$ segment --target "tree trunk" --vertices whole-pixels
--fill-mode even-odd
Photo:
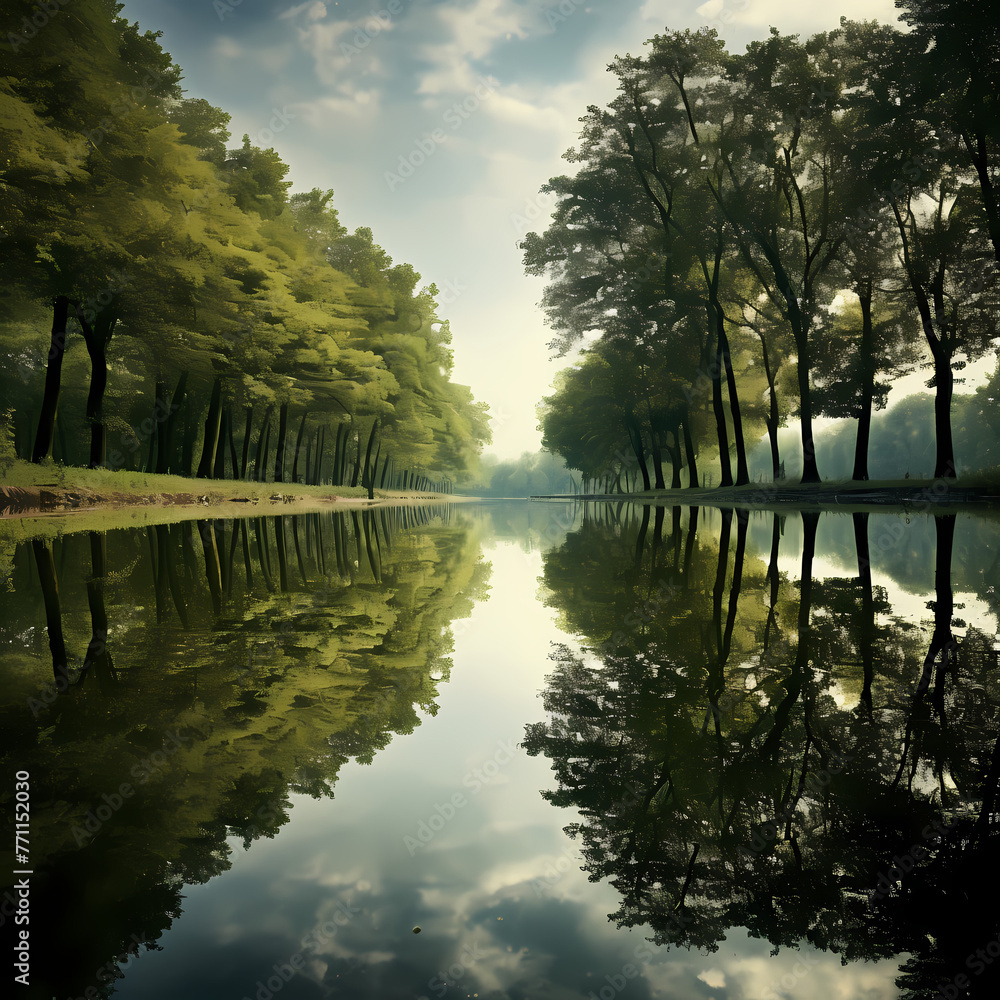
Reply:
[[[741,413],[734,374],[731,362],[730,348],[727,336],[725,332],[725,322],[721,309],[717,307],[716,311],[718,328],[719,342],[721,346],[722,359],[726,372],[735,443],[737,454],[737,468],[736,485],[744,485],[749,483],[749,478]]]
[[[266,461],[266,455],[264,447],[266,442],[266,433],[269,429],[270,425],[270,418],[274,408],[274,404],[269,404],[265,411],[258,433],[257,445],[255,452],[255,460],[253,477],[255,481],[261,482],[265,480],[264,469]]]
[[[267,465],[271,432],[271,425],[269,421],[263,429],[264,436],[262,454],[258,475],[258,482],[267,482]]]
[[[936,459],[934,477],[955,479],[957,474],[950,413],[953,394],[954,378],[949,353],[945,345],[939,341],[932,348],[936,386],[934,407],[935,413]]]
[[[298,480],[298,466],[300,454],[308,413],[303,413],[296,438],[292,472],[292,482],[297,484]],[[306,474],[306,481],[308,481],[308,463],[307,461]]]
[[[690,429],[690,418],[687,414],[682,423],[686,457],[689,474],[688,488],[697,488],[699,484],[694,445]]]
[[[721,343],[716,336],[715,358],[712,369],[713,409],[716,423],[721,469],[720,486],[731,486],[733,482],[729,451],[728,434],[724,406],[722,397],[721,376],[724,369]]]
[[[274,470],[274,483],[284,483],[284,465],[287,435],[288,403],[281,403],[279,410],[279,421]]]
[[[369,499],[374,499],[373,492],[373,475],[370,463],[372,450],[378,426],[378,419],[376,418],[373,422],[367,445],[364,461],[362,484],[367,490]],[[359,446],[360,444],[360,434],[359,436]]]
[[[239,469],[240,469],[234,434],[234,424],[235,422],[231,406],[226,408],[226,419],[228,431],[228,439],[232,472],[232,477],[235,481],[240,475]]]
[[[67,337],[67,324],[69,301],[65,296],[57,296],[53,306],[53,321],[41,411],[31,461],[39,464],[49,453],[52,446],[61,380],[61,369]]]
[[[77,304],[76,314],[82,329],[91,362],[91,381],[86,406],[86,419],[91,429],[89,468],[100,468],[106,464],[106,430],[103,420],[103,400],[107,384],[107,347],[112,337],[117,318],[113,311],[107,310],[97,317],[92,327],[82,308]]]
[[[861,373],[861,395],[852,480],[865,481],[869,479],[868,458],[874,389],[875,368],[874,361],[874,335],[872,317],[872,303],[873,283],[870,278],[858,293],[862,312],[862,327],[860,351]]]
[[[765,422],[767,428],[770,446],[772,465],[772,480],[777,481],[780,471],[780,459],[777,434],[779,423],[779,411],[773,376],[770,367],[766,341],[763,335],[758,332],[761,343],[763,363],[769,391],[769,412]]]
[[[807,335],[803,334],[797,341],[798,358],[797,363],[800,406],[801,435],[803,454],[803,470],[800,483],[817,483],[821,481],[818,470],[812,426],[811,391],[809,380],[810,358]]]
[[[186,394],[188,373],[184,370],[180,375],[164,419],[160,422],[160,435],[157,447],[157,460],[156,473],[180,472],[178,465],[176,453],[176,438],[177,418]]]
[[[229,412],[228,407],[223,406],[221,410],[219,439],[216,447],[213,474],[213,478],[217,480],[225,480],[225,461],[226,443],[229,432]]]
[[[670,448],[670,455],[672,466],[672,476],[671,489],[681,489],[681,470],[682,460],[681,455],[679,426],[673,430],[672,435],[673,442]]]
[[[216,377],[214,381],[208,411],[205,422],[203,446],[201,458],[196,475],[197,478],[212,478],[221,425],[221,378]]]
[[[626,419],[626,426],[632,448],[636,456],[643,480],[643,491],[649,491],[651,487],[647,465],[645,459],[641,428],[634,416],[630,415]]]
[[[242,459],[240,467],[240,479],[245,480],[247,475],[251,443],[253,412],[253,405],[245,407],[245,425],[244,436],[242,446]]]
[[[665,489],[665,483],[662,464],[662,440],[659,434],[655,430],[651,432],[651,451],[654,469],[654,485],[656,489]]]

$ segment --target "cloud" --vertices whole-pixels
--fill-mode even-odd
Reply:
[[[214,56],[221,59],[240,59],[244,54],[244,50],[235,40],[227,36],[221,36],[214,46],[212,51]]]
[[[538,22],[534,12],[509,0],[473,0],[472,4],[437,8],[436,17],[442,33],[448,37],[443,41],[423,44],[417,52],[431,66],[420,81],[416,92],[430,95],[466,92],[473,88],[478,74],[472,64],[490,54],[498,44],[513,38],[526,39],[532,28],[538,29]]]

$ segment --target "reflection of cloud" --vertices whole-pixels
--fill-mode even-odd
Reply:
[[[696,977],[712,988],[717,989],[721,989],[725,988],[726,982],[725,974],[719,969],[710,969],[700,974]]]

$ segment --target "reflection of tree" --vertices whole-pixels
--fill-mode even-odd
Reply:
[[[33,774],[32,852],[40,860],[32,886],[32,927],[64,955],[47,982],[52,994],[77,996],[90,987],[112,988],[116,956],[138,940],[152,944],[181,912],[181,888],[229,869],[229,836],[240,837],[245,848],[260,837],[273,837],[288,819],[291,793],[331,797],[340,767],[351,758],[366,763],[397,734],[413,732],[423,713],[435,713],[438,685],[449,677],[450,622],[470,612],[473,598],[484,596],[487,566],[481,563],[475,535],[442,510],[400,512],[383,508],[359,516],[317,515],[238,522],[188,522],[147,532],[66,536],[54,549],[41,541],[14,553],[15,591],[5,609],[4,640],[44,623],[69,677],[77,660],[66,650],[86,650],[78,683],[39,708],[37,723],[25,705],[51,677],[39,672],[42,649],[0,663],[6,680],[0,723],[19,743],[3,760]],[[245,574],[232,570],[242,550]]]
[[[729,555],[732,516],[723,515],[715,558],[704,532],[684,544],[695,556],[680,566],[676,587],[635,628],[618,628],[597,610],[602,603],[618,616],[652,585],[653,569],[631,576],[614,568],[635,564],[635,539],[627,515],[615,543],[615,531],[582,528],[545,561],[549,599],[587,639],[620,638],[598,647],[603,663],[594,667],[562,648],[544,697],[549,721],[529,727],[526,748],[551,758],[559,786],[545,795],[555,804],[580,808],[585,819],[574,827],[593,878],[608,878],[621,894],[618,924],[651,926],[657,942],[716,948],[730,926],[741,926],[779,946],[806,941],[855,961],[910,953],[900,981],[913,997],[930,997],[944,980],[971,971],[965,960],[1000,930],[994,906],[996,805],[1000,780],[996,671],[983,634],[972,628],[960,647],[952,636],[951,549],[955,517],[938,517],[934,630],[925,657],[917,632],[893,617],[884,589],[872,587],[867,554],[868,518],[855,516],[859,577],[812,580],[818,514],[805,512],[798,601],[777,575],[777,522],[767,568],[745,549],[739,518],[735,554]],[[971,984],[977,995],[995,995],[994,966],[984,966]]]

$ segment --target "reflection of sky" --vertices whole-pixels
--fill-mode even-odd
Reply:
[[[190,998],[196,1000],[345,997],[415,1000],[420,997],[547,998],[554,1000],[677,998],[757,1000],[787,984],[784,996],[822,999],[895,997],[896,962],[841,968],[838,957],[805,949],[770,956],[770,945],[734,929],[715,954],[651,949],[642,931],[618,930],[606,918],[620,903],[611,886],[590,883],[579,869],[577,847],[561,830],[578,815],[543,802],[538,790],[554,785],[547,759],[529,757],[516,746],[508,761],[505,748],[522,740],[525,724],[544,718],[538,694],[550,669],[550,643],[566,641],[554,626],[554,613],[535,599],[542,557],[507,539],[497,539],[484,555],[492,563],[491,592],[457,638],[451,681],[441,688],[438,713],[376,755],[369,767],[353,763],[341,768],[333,801],[295,797],[290,821],[273,840],[258,840],[246,854],[234,838],[233,869],[209,883],[185,890],[184,913],[160,942],[163,951],[144,954],[132,962],[118,991],[124,998]],[[418,848],[422,822],[433,835]]]

